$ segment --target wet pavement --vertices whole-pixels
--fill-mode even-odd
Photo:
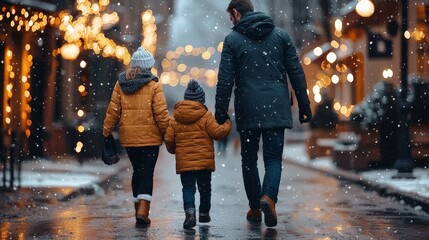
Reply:
[[[155,174],[155,184],[150,216],[152,220],[150,227],[136,229],[130,184],[131,171],[125,167],[119,174],[100,185],[104,191],[83,193],[66,201],[32,201],[2,210],[1,216],[0,233],[1,239],[23,239],[27,238],[44,239],[258,239],[426,239],[429,234],[429,215],[415,209],[392,198],[385,198],[372,191],[366,191],[360,186],[328,176],[322,173],[284,162],[283,166],[282,179],[277,208],[279,223],[275,228],[268,228],[263,224],[249,224],[245,218],[248,207],[241,175],[241,164],[239,155],[230,152],[225,156],[218,156],[216,164],[217,169],[213,176],[212,211],[212,222],[205,224],[199,224],[191,230],[185,230],[181,227],[185,216],[182,207],[180,176],[175,174],[174,157],[163,150],[160,155]],[[53,196],[45,195],[48,200]]]

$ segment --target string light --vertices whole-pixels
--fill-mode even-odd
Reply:
[[[97,54],[101,53],[103,57],[111,57],[116,58],[126,64],[130,62],[131,56],[126,47],[116,45],[116,44],[113,40],[106,37],[102,32],[103,26],[116,24],[119,20],[119,15],[115,12],[109,14],[103,12],[109,4],[109,0],[101,0],[96,3],[92,3],[87,0],[79,0],[77,2],[76,9],[80,11],[81,13],[75,20],[69,12],[61,12],[60,15],[61,22],[59,26],[59,29],[64,32],[64,39],[68,44],[72,44],[78,47],[82,47],[86,50],[92,50]]]

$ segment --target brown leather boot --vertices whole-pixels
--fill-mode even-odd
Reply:
[[[246,219],[251,222],[261,222],[262,220],[262,213],[260,209],[252,209],[251,207],[247,213]]]
[[[150,201],[140,199],[138,203],[138,207],[136,215],[136,218],[137,224],[142,225],[148,225],[152,222],[151,221],[148,216],[149,216],[150,202]]]
[[[269,227],[273,227],[277,225],[277,216],[275,208],[275,203],[271,198],[264,194],[260,200],[261,209],[264,214],[264,217],[265,225]]]
[[[137,214],[139,203],[138,202],[134,202],[135,214],[136,217],[137,215]]]

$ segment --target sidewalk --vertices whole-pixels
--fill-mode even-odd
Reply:
[[[0,207],[6,204],[16,206],[24,205],[36,202],[46,202],[50,203],[58,201],[66,201],[82,194],[102,194],[103,190],[102,185],[118,172],[126,170],[129,164],[128,160],[125,156],[121,156],[121,161],[114,165],[107,166],[99,159],[88,159],[84,161],[82,165],[75,159],[71,157],[66,156],[56,159],[43,159],[27,160],[22,162],[21,181],[21,185],[18,190],[18,183],[17,172],[15,172],[14,190],[3,188],[3,171],[0,171],[1,187]],[[8,180],[5,185],[9,188],[9,169],[6,174]]]
[[[413,179],[392,179],[392,177],[397,171],[393,169],[380,170],[382,169],[358,172],[348,171],[337,168],[333,163],[332,158],[328,157],[319,157],[311,161],[307,154],[304,143],[286,143],[284,149],[284,161],[294,164],[300,165],[324,173],[333,177],[343,179],[361,185],[366,189],[378,192],[380,195],[388,197],[394,197],[402,203],[407,203],[416,209],[414,210],[422,210],[429,213],[429,173],[428,169],[417,168],[413,170],[413,175],[417,178]]]
[[[37,202],[43,202],[50,203],[58,201],[66,201],[83,194],[103,194],[103,185],[112,177],[121,171],[125,171],[130,165],[126,156],[122,156],[118,164],[107,166],[99,159],[86,160],[81,166],[75,159],[39,159],[22,162],[22,180],[20,189],[13,191],[1,189],[0,202],[0,207],[7,206],[24,206],[29,204],[33,205]],[[284,162],[298,165],[315,170],[336,178],[340,178],[361,185],[366,189],[376,191],[383,196],[397,198],[400,202],[409,204],[417,210],[421,210],[429,213],[429,169],[414,169],[413,173],[416,179],[392,179],[391,176],[397,172],[393,170],[374,170],[358,172],[348,171],[337,168],[330,157],[321,157],[310,161],[305,149],[305,143],[299,142],[285,144],[284,153]],[[0,179],[3,179],[3,174],[0,170]],[[15,187],[19,184],[16,179]]]

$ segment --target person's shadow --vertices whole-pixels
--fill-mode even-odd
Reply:
[[[188,229],[184,229],[184,234],[185,232],[184,239],[187,240],[191,240],[196,239],[196,232],[194,228],[190,228]]]
[[[248,223],[248,231],[253,234],[251,235],[256,235],[261,237],[261,239],[276,239],[277,235],[277,230],[274,228],[266,228],[263,232],[262,224],[260,223]],[[253,237],[249,239],[254,239]]]
[[[209,233],[210,226],[206,226],[202,225],[204,226],[199,226],[199,230],[200,240],[206,240],[210,238],[210,231]]]
[[[205,240],[210,239],[210,231],[209,233],[210,226],[203,225],[198,227],[199,236],[197,239],[196,235],[196,231],[194,228],[188,229],[184,229],[184,234],[185,232],[184,238],[185,240],[189,240],[196,239]]]

